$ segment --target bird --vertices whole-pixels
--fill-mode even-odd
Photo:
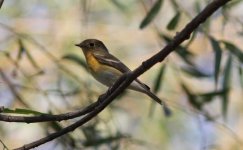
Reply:
[[[85,57],[88,69],[93,77],[99,82],[104,85],[108,87],[110,87],[125,73],[131,72],[131,70],[123,63],[116,57],[111,54],[110,54],[108,50],[103,42],[97,39],[86,39],[80,43],[74,45],[82,49],[83,53]],[[153,93],[150,90],[149,86],[148,86],[136,78],[128,87],[128,89],[143,93],[149,96],[153,100],[162,106],[164,111],[165,116],[169,116],[171,114],[171,110],[167,107],[166,103],[163,101]]]

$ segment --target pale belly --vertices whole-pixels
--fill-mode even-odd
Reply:
[[[111,87],[119,78],[119,77],[123,74],[115,70],[114,72],[109,71],[105,71],[105,68],[104,70],[95,73],[91,71],[92,76],[98,81],[103,84],[107,86],[107,87]],[[139,84],[136,82],[134,80],[128,88],[129,89],[135,90],[136,91],[145,92],[144,88]]]
[[[91,71],[92,76],[98,81],[105,85],[109,87],[113,85],[118,78],[119,78],[121,74],[116,73],[112,72],[110,72],[102,70],[103,71],[98,72],[100,73],[95,73]]]

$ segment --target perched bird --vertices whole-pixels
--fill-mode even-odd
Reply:
[[[106,47],[103,43],[102,41],[95,39],[87,39],[80,43],[81,44],[76,44],[76,46],[80,47],[82,50],[85,56],[88,68],[93,77],[98,81],[103,84],[109,87],[111,87],[123,73],[130,72],[131,70],[117,58],[109,53],[108,49]],[[136,79],[128,86],[128,90],[129,89],[144,93],[146,94],[158,103],[163,106],[164,110],[166,116],[170,115],[170,110],[163,101],[150,91],[150,89],[147,85]]]

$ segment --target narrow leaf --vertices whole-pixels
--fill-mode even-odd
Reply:
[[[222,50],[220,46],[219,47],[219,42],[217,42],[214,38],[210,37],[210,39],[209,37],[210,41],[215,53],[215,59],[214,74],[215,82],[215,86],[217,86],[219,73],[220,71],[220,67],[222,55]]]
[[[225,46],[227,50],[228,50],[234,55],[242,62],[243,62],[243,53],[238,47],[231,43],[227,41],[222,41],[220,42],[224,42],[223,43]]]
[[[28,50],[26,48],[26,55],[28,59],[32,65],[32,66],[38,70],[41,70],[39,66],[34,59]]]
[[[154,81],[154,82],[153,86],[154,84],[153,91],[155,93],[157,93],[160,89],[162,85],[161,85],[163,78],[166,66],[165,64],[163,65],[162,65]],[[153,116],[155,109],[155,103],[151,103],[150,105],[149,112],[148,116],[151,117]]]
[[[4,108],[3,113],[7,113],[22,114],[26,114],[41,115],[46,113],[44,113],[32,110],[27,109],[17,108],[13,110],[14,109]]]
[[[170,21],[167,25],[167,29],[170,30],[174,30],[176,27],[179,21],[181,13],[178,11],[175,15]]]
[[[0,0],[0,10],[2,6],[2,5],[4,1],[5,0]]]
[[[150,10],[147,14],[146,16],[142,21],[140,25],[140,29],[142,29],[146,27],[156,16],[158,14],[161,7],[163,1],[161,0],[157,0],[157,1]]]
[[[83,67],[83,68],[87,70],[87,66],[85,61],[79,57],[73,54],[68,54],[62,57],[62,59],[64,59],[72,61],[78,64]]]
[[[193,55],[193,53],[191,53],[186,47],[179,45],[181,46],[178,46],[175,52],[188,64],[192,66],[193,66],[195,65],[191,62],[190,57],[194,56]],[[172,40],[172,38],[162,33],[160,33],[159,36],[168,43],[170,43]]]
[[[154,85],[153,89],[154,93],[156,93],[160,90],[162,81],[163,79],[164,74],[166,66],[167,65],[162,65],[154,81]]]
[[[190,75],[194,76],[198,78],[206,77],[210,77],[211,75],[206,74],[202,72],[194,67],[189,67],[191,68],[188,67],[184,67],[186,68],[182,68],[182,72],[183,71]]]
[[[18,40],[19,48],[17,57],[17,61],[21,60],[21,59],[23,55],[26,50],[26,48],[25,48],[21,39]]]
[[[189,102],[193,107],[199,110],[201,110],[202,106],[202,104],[197,100],[196,95],[192,94],[188,88],[183,84],[182,85],[181,84],[182,88],[186,94]]]
[[[19,46],[19,52],[17,57],[17,61],[21,60],[22,57],[25,52],[26,55],[28,60],[29,60],[33,67],[37,69],[38,70],[42,70],[40,68],[34,59],[31,55],[28,50],[24,45],[21,39],[18,40]],[[42,73],[44,72],[42,71],[38,71]]]
[[[84,141],[83,144],[85,146],[98,146],[102,144],[109,144],[113,142],[121,140],[122,138],[126,138],[127,137],[122,135],[118,135],[116,136],[112,136],[103,138],[99,138],[97,139]]]
[[[224,72],[223,83],[223,89],[225,89],[229,90],[230,88],[230,78],[231,74],[232,62],[232,55],[229,55],[228,60],[227,60]],[[228,100],[229,102],[228,97],[229,97],[228,92],[223,96],[222,106],[222,110],[224,117],[226,116],[228,105]]]
[[[218,96],[222,97],[222,95],[223,97],[226,93],[227,95],[228,89],[221,89],[223,90],[216,91],[205,93],[197,94],[197,96],[202,98],[203,99],[202,103],[207,103],[212,101],[212,99]]]
[[[123,11],[127,8],[118,0],[111,0],[111,1],[119,10]]]
[[[240,82],[243,89],[243,71],[241,66],[239,65],[238,71],[239,69],[239,74]]]

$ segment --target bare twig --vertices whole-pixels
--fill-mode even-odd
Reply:
[[[21,147],[17,148],[17,150],[24,150],[33,148],[50,141],[65,134],[74,130],[80,126],[84,124],[93,118],[100,112],[108,105],[112,102],[112,100],[122,92],[123,92],[128,85],[140,75],[142,74],[149,69],[154,65],[159,62],[163,61],[176,47],[184,41],[188,39],[189,39],[191,33],[212,14],[223,5],[230,1],[231,0],[215,0],[211,3],[199,14],[188,24],[186,26],[181,32],[177,34],[171,42],[155,55],[150,58],[142,63],[139,67],[130,73],[126,74],[123,75],[106,93],[99,101],[100,105],[96,106],[94,110],[78,121],[57,132],[51,134],[43,138],[28,144]]]

